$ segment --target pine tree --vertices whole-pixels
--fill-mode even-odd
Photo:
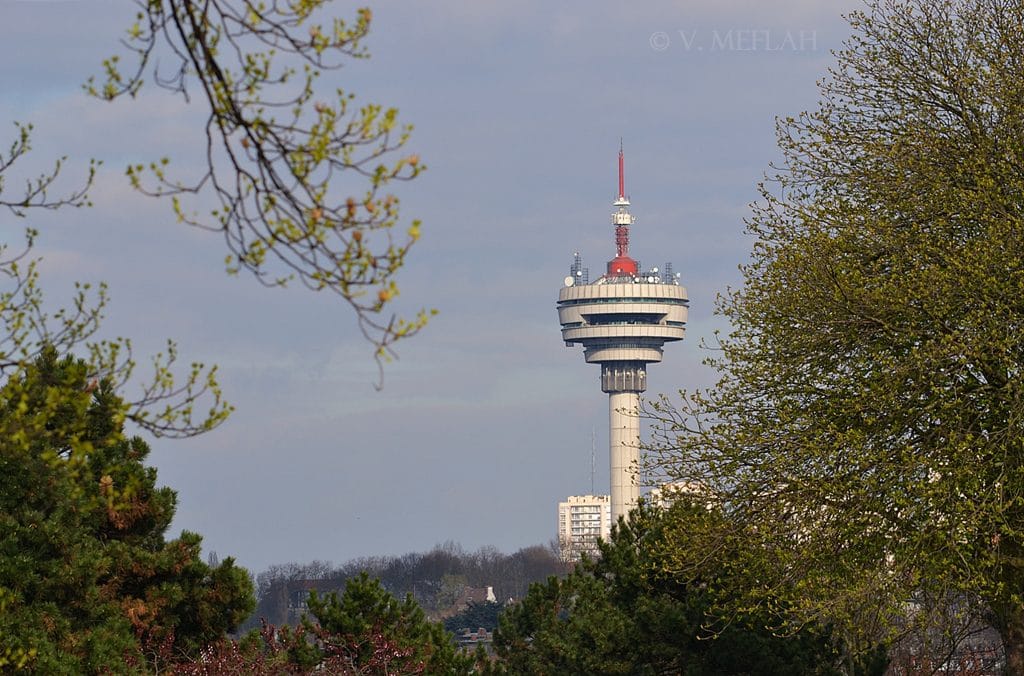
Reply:
[[[156,470],[143,464],[149,450],[142,438],[124,436],[125,404],[105,383],[92,381],[85,362],[47,350],[33,363],[11,375],[0,389],[0,597],[6,606],[0,617],[0,654],[22,655],[22,665],[40,673],[128,673],[156,666],[146,660],[195,656],[201,646],[219,638],[245,618],[254,605],[250,576],[229,558],[212,568],[201,560],[200,536],[187,532],[172,540],[164,539],[175,510],[175,494],[170,488],[156,488]]]

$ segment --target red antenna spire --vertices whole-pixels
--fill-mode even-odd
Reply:
[[[619,195],[618,193],[619,200],[625,200],[624,183],[624,157],[622,141],[620,137],[620,150],[618,158],[618,168],[619,190]]]
[[[628,252],[629,240],[629,226],[634,223],[634,218],[628,213],[629,201],[625,196],[624,183],[624,155],[621,137],[618,161],[619,195],[613,205],[619,208],[612,216],[612,222],[615,228],[616,258],[608,263],[608,275],[613,277],[624,276],[631,277],[637,274],[637,262],[630,257]]]

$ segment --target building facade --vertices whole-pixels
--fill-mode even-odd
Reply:
[[[597,543],[599,538],[605,540],[609,539],[611,527],[611,499],[609,495],[584,495],[569,497],[558,505],[558,540],[561,558],[566,562],[577,562],[583,553],[594,556],[599,554]]]

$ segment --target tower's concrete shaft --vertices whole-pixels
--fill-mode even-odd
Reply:
[[[640,482],[637,474],[640,460],[639,445],[640,434],[638,408],[639,404],[639,393],[629,391],[609,392],[609,427],[611,512],[613,521],[617,521],[619,515],[627,515],[637,504],[640,492]]]
[[[603,277],[592,284],[575,284],[560,289],[558,306],[563,338],[567,346],[582,344],[586,362],[601,364],[601,390],[609,395],[609,435],[611,508],[613,522],[636,506],[640,488],[638,473],[640,457],[639,395],[646,390],[646,364],[661,362],[664,343],[682,340],[684,336],[688,302],[685,288],[673,282],[668,282],[649,274],[639,281],[635,278]]]

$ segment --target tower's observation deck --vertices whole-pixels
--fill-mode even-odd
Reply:
[[[688,309],[686,289],[680,285],[669,264],[660,272],[657,267],[645,272],[628,254],[629,228],[636,220],[628,211],[630,203],[625,196],[623,154],[619,152],[619,197],[613,204],[618,210],[611,215],[615,227],[616,257],[607,263],[607,273],[591,284],[578,253],[559,293],[557,307],[565,346],[582,345],[586,362],[601,364],[601,390],[609,395],[611,482],[611,509],[613,522],[633,509],[639,496],[639,393],[646,391],[646,364],[661,362],[664,343],[683,340]]]

